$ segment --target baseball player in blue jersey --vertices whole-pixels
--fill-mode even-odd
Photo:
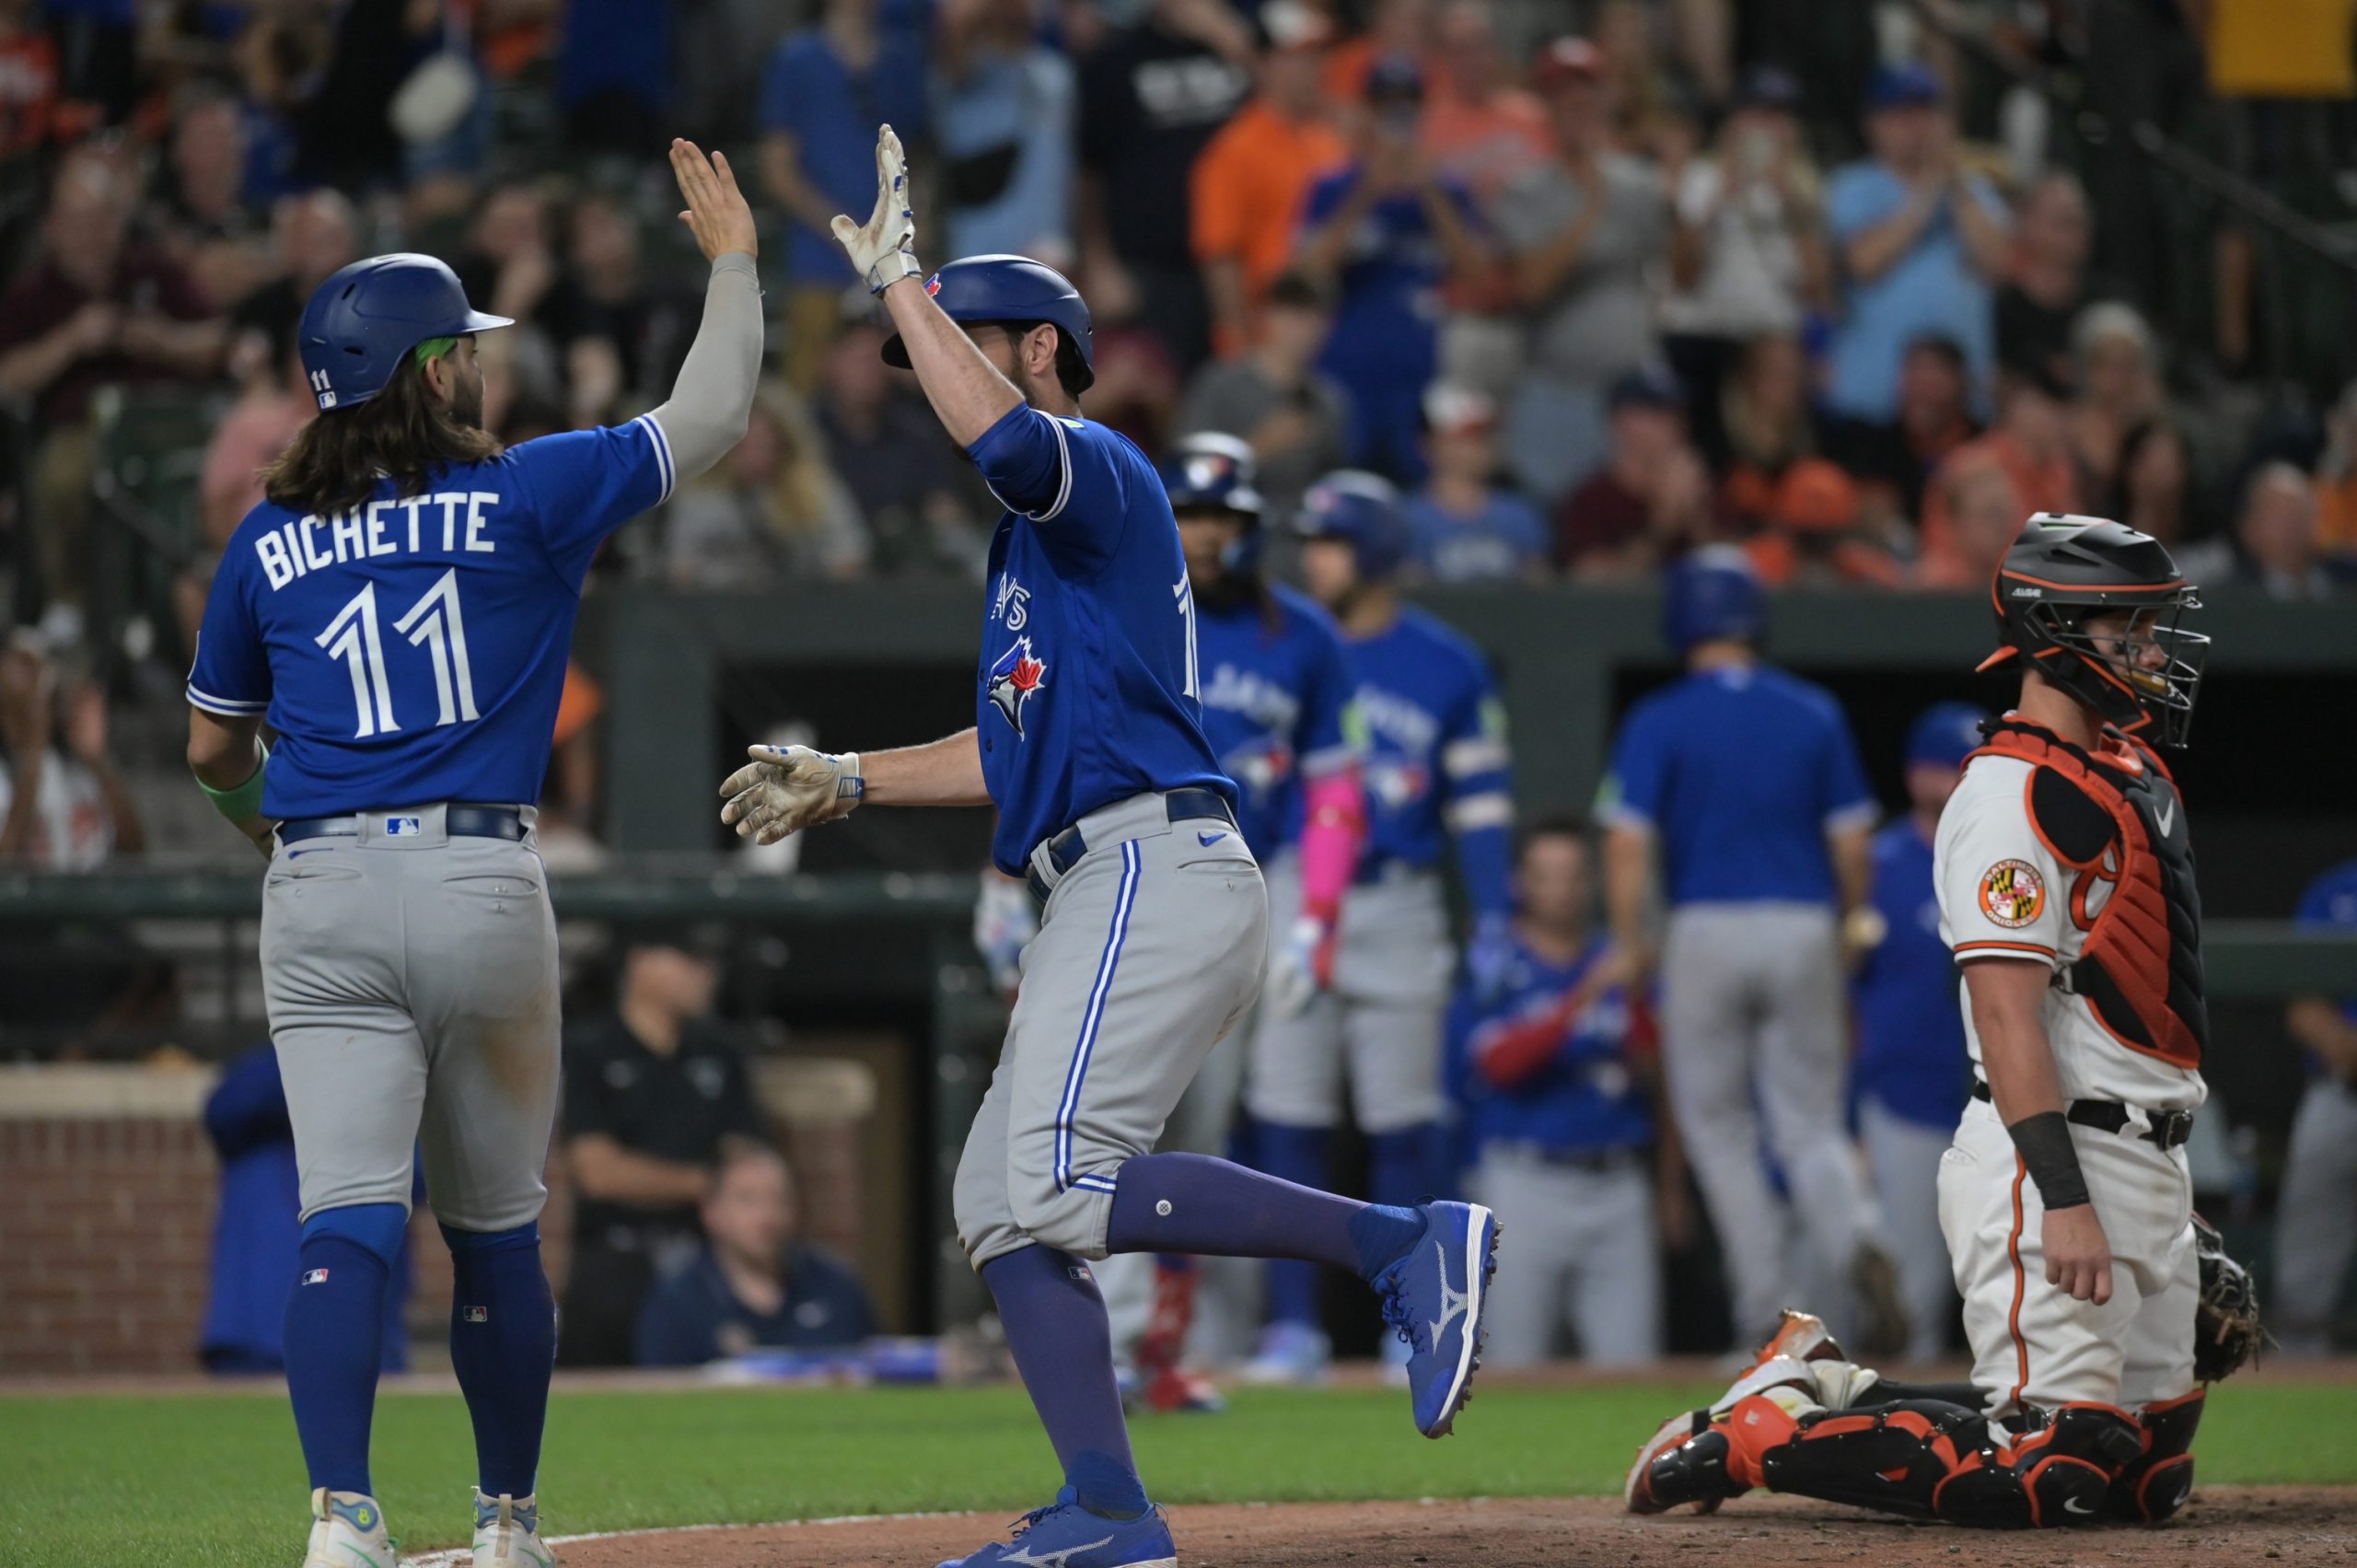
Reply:
[[[1447,1074],[1477,1164],[1478,1193],[1517,1233],[1516,1264],[1492,1286],[1485,1359],[1491,1366],[1529,1365],[1552,1359],[1567,1321],[1583,1360],[1621,1366],[1655,1359],[1662,1346],[1660,1229],[1684,1229],[1685,1172],[1674,1132],[1654,1113],[1660,1090],[1658,1040],[1650,1007],[1612,979],[1608,939],[1591,927],[1595,889],[1585,824],[1557,818],[1534,824],[1524,832],[1515,872],[1515,915],[1499,970],[1485,983],[1469,977],[1458,988],[1448,1016]],[[1650,1156],[1656,1156],[1665,1225],[1658,1225]]]
[[[997,1069],[969,1138],[953,1189],[958,1238],[995,1298],[1012,1353],[1063,1469],[1063,1490],[1023,1520],[1017,1543],[995,1542],[959,1561],[964,1568],[1053,1562],[1069,1568],[1151,1568],[1178,1561],[1168,1529],[1137,1474],[1117,1388],[1105,1307],[1085,1260],[1130,1252],[1305,1258],[1355,1271],[1384,1298],[1387,1319],[1410,1339],[1411,1411],[1426,1435],[1450,1431],[1472,1372],[1496,1225],[1485,1208],[1449,1202],[1411,1208],[1361,1204],[1192,1153],[1148,1153],[1202,1062],[1260,993],[1269,911],[1259,867],[1236,822],[1235,793],[1201,726],[1197,610],[1169,501],[1153,467],[1125,437],[1081,416],[1079,399],[1094,379],[1089,313],[1072,285],[1054,270],[1019,257],[966,258],[926,278],[917,262],[902,151],[888,125],[878,135],[878,201],[865,224],[837,216],[833,231],[891,317],[886,358],[912,367],[935,411],[1004,505],[991,547],[975,694],[977,725],[933,744],[863,755],[763,746],[723,786],[723,820],[764,843],[864,806],[996,805],[995,865],[1028,878],[1043,905]]]
[[[2357,994],[2336,998],[2315,995],[2294,998],[2286,1014],[2287,1028],[2308,1056],[2311,1074],[2291,1132],[2278,1210],[2277,1264],[2271,1315],[2284,1351],[2293,1355],[2329,1353],[2331,1319],[2357,1254]],[[2304,928],[2357,931],[2357,860],[2326,871],[2305,890],[2294,918]]]
[[[1441,1026],[1455,963],[1441,865],[1453,842],[1461,881],[1478,930],[1473,958],[1494,953],[1509,911],[1511,802],[1503,711],[1487,663],[1470,642],[1433,616],[1401,602],[1393,580],[1408,553],[1411,532],[1391,485],[1375,475],[1344,470],[1311,487],[1296,522],[1309,590],[1340,621],[1357,717],[1366,735],[1367,841],[1344,906],[1331,987],[1298,1010],[1265,1009],[1252,1038],[1246,1098],[1258,1161],[1269,1171],[1306,1184],[1329,1180],[1329,1146],[1349,1080],[1355,1122],[1370,1142],[1370,1192],[1378,1202],[1401,1202],[1437,1185],[1434,1161],[1442,1113]],[[1261,1380],[1305,1380],[1321,1376],[1329,1358],[1314,1272],[1278,1263],[1270,1268],[1270,1323],[1251,1374]]]
[[[1874,1234],[1873,1213],[1846,1137],[1840,1092],[1847,1042],[1840,916],[1858,908],[1865,894],[1870,833],[1877,813],[1844,716],[1829,693],[1760,661],[1755,646],[1764,628],[1764,597],[1746,557],[1730,546],[1701,550],[1671,570],[1666,588],[1666,637],[1687,664],[1687,676],[1639,702],[1623,720],[1597,811],[1607,829],[1607,898],[1615,938],[1635,974],[1650,969],[1645,924],[1658,865],[1669,914],[1660,965],[1669,1099],[1727,1260],[1739,1342],[1770,1333],[1795,1287],[1786,1205],[1770,1187],[1761,1135],[1791,1190],[1789,1213],[1822,1278],[1852,1285],[1861,1298],[1864,1342],[1894,1353],[1905,1339],[1893,1268]]]
[[[1237,829],[1264,869],[1271,908],[1269,968],[1260,1006],[1290,1016],[1330,981],[1342,893],[1349,885],[1364,827],[1355,726],[1340,638],[1329,616],[1306,597],[1264,580],[1260,571],[1264,519],[1250,447],[1233,436],[1206,432],[1183,440],[1161,473],[1178,524],[1196,611],[1202,730],[1223,771],[1236,783]],[[1189,1259],[1161,1259],[1149,1291],[1140,1260],[1114,1260],[1098,1272],[1121,1348],[1134,1342],[1140,1397],[1152,1409],[1216,1408],[1209,1384],[1178,1369],[1200,1272]],[[1223,1039],[1183,1097],[1156,1147],[1208,1154],[1225,1152],[1242,1079],[1248,1024]]]
[[[1983,743],[1980,726],[1990,715],[1970,704],[1949,702],[1921,714],[1908,734],[1905,761],[1910,812],[1874,835],[1861,958],[1851,990],[1858,1042],[1852,1080],[1857,1122],[1909,1320],[1908,1357],[1920,1362],[1940,1356],[1960,1309],[1939,1215],[1938,1178],[1941,1162],[1967,1102],[1971,1076],[1952,954],[1941,933],[1933,848],[1941,813],[1956,786],[1964,761]]]
[[[560,1078],[556,934],[532,830],[582,580],[602,540],[721,457],[744,433],[762,351],[754,223],[726,160],[675,141],[670,154],[693,235],[712,266],[702,325],[668,402],[623,426],[556,435],[505,450],[481,425],[482,384],[472,337],[510,322],[472,309],[449,268],[425,255],[383,255],[343,267],[314,292],[297,331],[319,414],[263,476],[266,498],[238,526],[213,584],[189,685],[191,767],[215,805],[268,854],[261,946],[266,1000],[296,1144],[304,1228],[284,1332],[287,1385],[313,1492],[308,1564],[319,1568],[392,1568],[396,1558],[372,1490],[368,1452],[384,1292],[409,1221],[413,1149],[423,1148],[427,1195],[453,1254],[452,1361],[473,1423],[479,1462],[472,1550],[478,1568],[552,1563],[538,1535],[536,1477],[554,1344],[554,1315],[536,1229]]]

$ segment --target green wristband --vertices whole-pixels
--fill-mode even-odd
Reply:
[[[247,781],[227,790],[216,789],[199,778],[195,781],[215,807],[225,818],[234,822],[241,822],[261,815],[264,779],[269,758],[269,748],[261,744],[261,760]]]

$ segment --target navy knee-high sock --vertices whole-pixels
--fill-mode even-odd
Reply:
[[[499,1233],[470,1232],[442,1226],[454,1263],[451,1344],[453,1365],[470,1412],[478,1452],[479,1487],[488,1496],[534,1494],[555,1347],[555,1318],[552,1292],[541,1262],[537,1222]]]
[[[373,1495],[368,1457],[374,1399],[382,1353],[384,1303],[391,1260],[398,1255],[408,1215],[399,1204],[372,1204],[321,1211],[305,1224],[298,1254],[298,1272],[287,1300],[284,1322],[284,1360],[289,1394],[311,1487]]]
[[[1259,1168],[1271,1176],[1304,1188],[1324,1189],[1329,1181],[1331,1132],[1329,1129],[1293,1125],[1256,1120],[1253,1124],[1253,1148]],[[1269,1321],[1314,1326],[1320,1320],[1320,1275],[1315,1263],[1285,1259],[1271,1261],[1267,1272]],[[1392,1256],[1414,1241],[1413,1230],[1401,1238]]]
[[[1411,1205],[1428,1198],[1436,1191],[1438,1128],[1427,1123],[1369,1137],[1369,1192],[1375,1202]]]
[[[1412,1210],[1371,1205],[1198,1154],[1172,1153],[1135,1156],[1121,1165],[1109,1220],[1107,1249],[1114,1252],[1155,1251],[1293,1260],[1350,1269],[1370,1277],[1415,1244],[1423,1222]]]
[[[1079,1259],[1057,1249],[1033,1244],[989,1261],[980,1272],[995,1300],[1012,1355],[1079,1504],[1091,1512],[1117,1518],[1134,1518],[1150,1505],[1133,1459],[1116,1381],[1105,1305],[1091,1272]]]

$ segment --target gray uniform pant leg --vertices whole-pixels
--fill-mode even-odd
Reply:
[[[2277,1222],[2275,1286],[2268,1306],[2270,1323],[2288,1355],[2320,1355],[2328,1353],[2330,1320],[2357,1250],[2357,1088],[2327,1076],[2308,1086],[2296,1114],[2288,1146]]]
[[[1527,1149],[1494,1145],[1483,1152],[1476,1179],[1481,1198],[1516,1238],[1514,1266],[1497,1275],[1486,1298],[1483,1358],[1492,1367],[1527,1366],[1553,1359],[1565,1325],[1572,1329],[1582,1359],[1592,1365],[1620,1366],[1655,1360],[1661,1353],[1661,1261],[1651,1183],[1638,1164],[1598,1171],[1550,1163]]]
[[[423,1146],[429,1202],[442,1222],[468,1231],[506,1231],[536,1218],[546,1200],[543,1174],[558,1096],[559,1018],[555,928],[538,854],[526,844],[490,839],[439,840],[308,841],[276,854],[265,882],[261,953],[267,1006],[296,1137],[303,1215],[355,1204],[410,1202],[413,1149]]]
[[[1267,902],[1259,867],[1234,832],[1203,846],[1189,823],[1158,822],[1140,837],[1104,842],[1091,823],[1146,809],[1135,800],[1083,819],[1084,838],[1094,846],[1056,886],[1023,959],[1022,985],[999,1062],[961,1157],[953,1199],[959,1240],[975,1268],[1029,1244],[1050,1246],[1100,1260],[1120,1164],[1153,1148],[1179,1098],[1220,1037],[1236,1024],[1258,995],[1266,947]],[[1160,797],[1138,797],[1160,813]]]
[[[1869,1097],[1862,1098],[1859,1114],[1860,1135],[1873,1175],[1879,1211],[1910,1319],[1907,1358],[1922,1364],[1944,1355],[1950,1326],[1958,1320],[1961,1307],[1953,1282],[1953,1269],[1939,1218],[1938,1176],[1942,1159],[1953,1140],[1953,1131],[1904,1119]]]

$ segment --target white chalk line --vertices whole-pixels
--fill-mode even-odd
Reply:
[[[974,1511],[918,1511],[736,1524],[699,1524],[546,1537],[546,1544],[558,1547],[583,1542],[679,1534],[741,1530],[848,1526],[908,1520],[976,1517]],[[457,1548],[400,1559],[403,1568],[472,1568],[471,1548]]]

